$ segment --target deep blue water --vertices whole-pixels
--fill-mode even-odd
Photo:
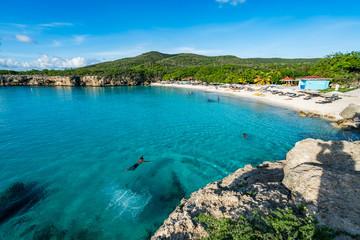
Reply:
[[[247,164],[257,165],[265,161],[283,159],[296,142],[309,137],[324,139],[360,139],[356,133],[336,131],[324,119],[300,118],[297,112],[262,104],[254,101],[242,100],[222,95],[218,104],[216,94],[197,92],[190,96],[186,94],[187,90],[153,87],[78,88],[57,87],[2,87],[0,91],[0,192],[4,192],[14,182],[32,183],[43,186],[45,197],[28,208],[0,224],[0,239],[44,239],[48,236],[55,236],[60,239],[145,239],[158,228],[179,203],[181,199],[209,183],[222,178]],[[135,171],[123,172],[135,163],[142,154],[149,163],[143,163]],[[247,133],[248,137],[242,139],[242,133]]]

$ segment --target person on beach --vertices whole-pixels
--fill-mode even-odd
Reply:
[[[247,134],[245,132],[243,135],[243,138],[246,138],[247,136]]]
[[[126,171],[128,171],[135,170],[141,163],[146,162],[151,162],[149,161],[144,161],[143,159],[143,155],[142,155],[136,164],[135,164],[131,167],[125,170]]]

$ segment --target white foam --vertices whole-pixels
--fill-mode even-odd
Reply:
[[[149,193],[145,192],[141,194],[135,193],[130,190],[127,190],[121,189],[116,191],[115,191],[111,200],[106,209],[108,210],[112,210],[117,212],[117,214],[116,218],[125,218],[130,217],[135,218],[144,208],[150,201],[152,197]]]

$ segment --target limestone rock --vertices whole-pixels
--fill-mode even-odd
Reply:
[[[353,118],[357,116],[360,117],[360,105],[358,105],[351,103],[352,104],[348,104],[350,105],[344,109],[340,114],[340,116],[344,118],[344,119],[348,119]]]
[[[285,175],[283,183],[292,193],[293,198],[297,204],[305,202],[310,214],[314,215],[320,224],[327,225],[335,229],[343,230],[352,234],[360,234],[360,142],[333,141],[325,142],[321,140],[307,139],[298,143],[287,155],[286,165],[284,169]]]
[[[90,86],[97,87],[110,86],[114,86],[141,85],[146,81],[145,77],[133,76],[115,76],[111,77],[89,76],[81,76],[83,77],[75,76],[70,77],[66,76],[55,76],[33,75],[0,75],[0,86]]]
[[[307,114],[305,112],[301,111],[299,112],[299,116],[303,117],[307,117]]]
[[[248,165],[232,174],[219,181],[212,183],[192,194],[189,199],[183,199],[181,203],[158,230],[152,238],[153,240],[168,239],[199,239],[207,236],[204,227],[192,219],[203,213],[209,214],[217,218],[224,217],[237,220],[241,214],[251,217],[254,209],[260,210],[265,213],[287,204],[290,204],[289,199],[290,193],[282,183],[284,161],[277,162],[266,162],[262,164],[257,168]]]

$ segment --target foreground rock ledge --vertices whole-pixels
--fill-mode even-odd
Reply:
[[[207,236],[204,227],[192,219],[202,213],[210,214],[217,218],[224,217],[237,220],[240,213],[251,218],[253,210],[259,210],[266,213],[277,208],[294,207],[300,204],[305,204],[307,208],[307,213],[313,215],[321,224],[353,234],[360,234],[360,142],[333,141],[325,142],[321,140],[307,139],[298,143],[287,155],[287,159],[275,162],[265,162],[256,168],[248,165],[219,181],[211,183],[198,191],[191,194],[190,199],[184,199],[153,236],[151,240],[170,239],[199,239]]]

